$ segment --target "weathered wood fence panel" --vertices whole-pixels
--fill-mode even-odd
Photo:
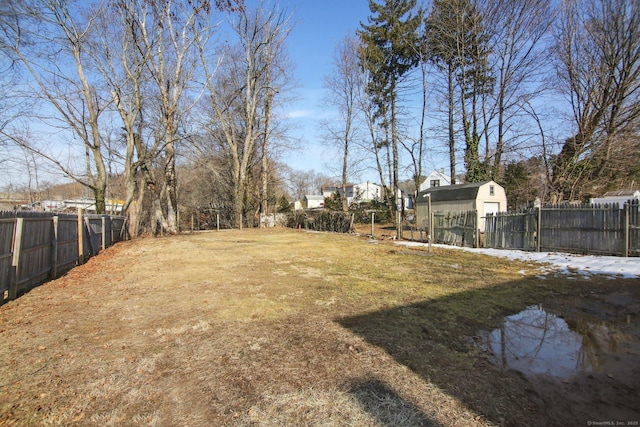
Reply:
[[[540,220],[540,250],[545,251],[575,252],[582,253],[610,255],[625,255],[624,238],[624,210],[616,206],[593,206],[587,205],[566,207],[562,206],[546,207],[541,209]]]
[[[103,221],[101,215],[84,215],[85,232],[84,234],[85,238],[84,247],[86,249],[85,254],[87,256],[93,256],[99,253],[103,248]]]
[[[29,217],[27,218],[17,218],[16,237],[16,244],[19,244],[20,251],[19,258],[19,262],[15,264],[16,270],[16,275],[15,284],[18,290],[24,289],[28,289],[47,280],[51,275],[53,263],[53,251],[54,226],[52,217],[46,218]]]
[[[592,254],[627,256],[640,256],[640,217],[638,201],[625,204],[622,208],[617,204],[593,205],[571,205],[547,206],[514,213],[501,213],[487,216],[485,226],[485,246],[500,249],[518,249],[532,251],[551,251]]]
[[[629,256],[640,256],[640,201],[635,200],[630,203],[627,203],[625,207],[627,211],[628,239],[627,247],[628,245]]]
[[[2,218],[0,215],[0,298],[0,302],[9,298],[9,285],[13,272],[12,261],[13,257],[12,255],[13,239],[15,224],[15,218]]]
[[[109,246],[126,239],[126,218],[123,216],[111,216],[110,226],[111,228],[111,238],[109,244]]]
[[[78,234],[78,217],[74,215],[58,216],[57,237],[57,256],[56,275],[67,271],[75,266],[78,262],[79,257]]]
[[[86,258],[125,238],[125,218],[105,215],[91,215],[84,218],[75,215],[34,212],[0,212],[0,304],[12,299],[34,287],[56,277],[77,265],[83,263]]]
[[[433,214],[433,222],[434,238],[435,242],[459,246],[475,246],[477,238],[477,212],[473,210],[469,211],[456,213],[447,212],[445,213],[437,212]]]
[[[485,246],[493,248],[526,250],[531,251],[536,250],[537,221],[538,219],[537,210],[531,209],[523,211],[517,212],[500,213],[486,217],[485,228]]]

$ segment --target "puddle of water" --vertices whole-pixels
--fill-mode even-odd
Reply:
[[[561,378],[568,378],[579,372],[609,372],[620,359],[617,355],[624,346],[624,352],[628,354],[625,336],[613,325],[573,319],[565,319],[542,309],[537,306],[532,306],[519,313],[506,317],[502,326],[488,333],[482,334],[484,347],[491,351],[494,363],[504,368],[515,369],[526,375],[546,374]]]

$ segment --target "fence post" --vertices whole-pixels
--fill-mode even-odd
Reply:
[[[122,222],[122,226],[119,237],[119,241],[126,240],[130,238],[130,236],[128,233],[128,217],[125,216]]]
[[[19,276],[19,272],[21,252],[24,218],[16,218],[14,237],[12,264],[12,272],[9,287],[9,300],[17,299]]]
[[[431,206],[429,203],[429,228],[428,233],[429,233],[427,237],[429,244],[429,250],[431,247],[431,243],[435,238],[435,232],[434,215],[432,211],[431,210]]]
[[[478,212],[476,209],[473,216],[474,220],[473,221],[475,225],[474,224],[475,234],[476,232],[474,244],[476,248],[480,248],[481,246],[481,231],[479,227],[480,226],[479,221]]]
[[[102,244],[101,246],[103,251],[107,249],[106,232],[106,217],[104,214],[101,219],[102,235]]]
[[[53,220],[53,225],[54,231],[53,229],[52,252],[52,261],[51,278],[54,279],[57,277],[58,271],[57,272],[58,264],[58,237],[59,217],[54,215]]]
[[[372,212],[371,221],[371,237],[373,240],[374,236],[374,230],[375,216],[375,212]]]
[[[541,250],[541,220],[541,214],[542,206],[538,206],[537,208],[536,206],[537,212],[536,241],[536,252],[540,252]]]
[[[84,227],[83,212],[82,208],[78,208],[77,212],[78,226],[78,264],[80,265],[84,263]]]
[[[628,258],[630,250],[630,235],[629,237],[630,229],[630,206],[629,202],[625,202],[624,207],[624,251],[623,256]]]

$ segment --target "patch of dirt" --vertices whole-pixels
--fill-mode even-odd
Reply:
[[[495,366],[473,340],[479,331],[495,329],[508,316],[536,303],[556,313],[581,315],[595,321],[620,323],[628,340],[639,343],[640,280],[574,279],[551,275],[541,281],[526,264],[437,248],[431,255],[353,236],[295,230],[229,230],[119,243],[61,278],[41,286],[0,308],[0,425],[120,425],[263,426],[300,425],[401,426],[576,425],[605,421],[633,422],[640,419],[640,363],[636,347],[624,347],[620,372],[591,373],[561,380],[548,377],[530,377]]]

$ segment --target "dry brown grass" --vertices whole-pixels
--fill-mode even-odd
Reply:
[[[546,425],[592,415],[569,411],[566,419],[549,418],[545,412],[558,406],[521,375],[495,368],[472,342],[475,333],[495,327],[505,315],[518,311],[528,304],[575,295],[611,286],[603,281],[569,282],[562,278],[536,279],[536,266],[438,249],[431,254],[352,236],[285,230],[235,230],[120,243],[60,279],[41,286],[0,309],[0,425],[4,425],[299,426],[455,426],[503,424]],[[637,281],[627,281],[621,284],[637,291]],[[561,408],[570,408],[574,402],[569,398]],[[622,401],[623,409],[636,403]]]

